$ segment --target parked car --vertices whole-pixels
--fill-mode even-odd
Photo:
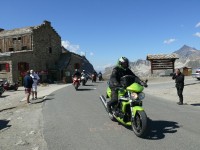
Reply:
[[[192,72],[192,77],[194,78],[198,78],[196,79],[200,80],[200,68],[197,68],[193,74]]]

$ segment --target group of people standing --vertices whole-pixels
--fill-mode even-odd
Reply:
[[[37,86],[38,82],[40,79],[38,75],[38,74],[35,73],[34,70],[29,70],[26,72],[26,76],[24,78],[24,85],[26,97],[27,103],[30,103],[30,96],[32,92],[32,100],[37,99]]]

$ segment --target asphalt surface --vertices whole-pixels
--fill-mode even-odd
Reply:
[[[147,150],[151,149],[156,150],[160,149],[165,150],[175,150],[179,149],[184,150],[199,150],[200,144],[199,140],[200,136],[199,124],[200,124],[199,108],[192,105],[181,105],[183,106],[176,105],[175,101],[169,100],[159,97],[155,97],[152,91],[146,89],[146,97],[143,102],[145,110],[149,119],[148,132],[147,136],[143,139],[136,137],[132,130],[116,122],[111,121],[108,116],[103,105],[99,99],[99,95],[104,94],[105,96],[106,86],[106,82],[100,82],[94,83],[88,82],[86,86],[81,86],[77,92],[72,85],[56,91],[49,95],[43,106],[43,134],[49,150],[106,150],[121,150],[119,149],[127,150],[131,149],[140,150]],[[155,86],[151,84],[150,88],[156,90]],[[170,88],[175,82],[171,82]]]

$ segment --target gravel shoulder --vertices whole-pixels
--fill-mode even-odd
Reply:
[[[69,84],[50,84],[52,85],[44,86],[38,86],[38,96],[40,99],[36,101],[34,101],[38,103],[28,104],[26,103],[24,89],[23,87],[18,87],[20,88],[16,91],[5,91],[0,99],[0,150],[47,150],[47,146],[45,141],[43,137],[43,129],[42,124],[43,126],[42,106],[45,99],[44,95],[48,95],[53,92],[68,85]]]
[[[148,88],[145,88],[144,92],[164,99],[167,100],[175,102],[178,102],[179,97],[178,99],[177,91],[175,85],[175,81],[170,77],[161,77],[157,78],[150,78],[148,82]],[[190,76],[185,76],[185,84],[183,92],[184,102],[185,103],[190,104],[188,105],[200,106],[199,94],[200,88],[200,81]]]

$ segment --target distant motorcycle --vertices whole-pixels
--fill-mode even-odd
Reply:
[[[17,91],[19,86],[19,83],[18,82],[11,84],[7,81],[6,80],[3,84],[3,88],[7,91],[8,90],[13,90]]]
[[[96,74],[92,74],[92,82],[96,82],[96,78],[97,78]]]
[[[3,86],[4,85],[0,85],[0,96],[2,96],[2,94],[3,94],[5,90]]]
[[[76,90],[78,90],[78,88],[80,85],[81,79],[76,76],[72,78],[73,82],[73,84]]]
[[[84,87],[87,81],[87,75],[86,74],[82,74],[81,79],[82,84]]]
[[[102,74],[100,74],[98,75],[99,81],[102,81]]]

